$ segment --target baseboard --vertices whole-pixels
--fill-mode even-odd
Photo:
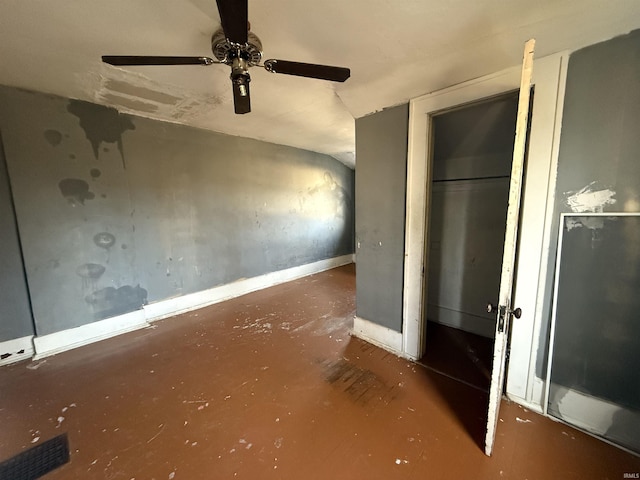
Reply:
[[[144,306],[145,316],[148,321],[152,322],[201,308],[259,290],[348,264],[353,262],[353,255],[350,254],[333,258],[270,273],[259,276],[241,280],[202,291],[149,304]]]
[[[353,335],[368,342],[378,346],[399,356],[404,356],[402,345],[403,341],[402,333],[369,321],[360,317],[356,316],[354,320]]]
[[[11,364],[23,360],[28,359],[34,354],[33,339],[33,335],[27,336],[2,342],[0,342],[0,355],[5,358],[0,358],[0,366]]]
[[[26,350],[18,358],[14,353],[0,364],[9,363],[28,358],[34,354],[33,360],[39,359],[145,327],[151,322],[166,318],[197,309],[279,284],[348,264],[353,262],[354,254],[341,256],[241,280],[207,290],[146,305],[140,310],[133,312],[46,335],[34,337],[24,337],[29,339],[29,351],[26,347],[26,342],[18,343],[15,351]],[[4,342],[0,346],[9,348],[9,342]],[[17,342],[23,339],[9,341]]]
[[[95,342],[109,338],[148,326],[143,309],[126,314],[98,321],[46,335],[34,337],[33,341],[35,349],[35,353],[34,360],[36,360]]]
[[[463,312],[434,305],[427,305],[427,318],[436,323],[492,339],[495,337],[495,318],[485,318]]]
[[[510,394],[507,391],[506,395],[507,399],[521,406],[526,409],[534,412],[541,415],[545,415],[543,409],[539,404],[537,404],[530,402],[523,398],[516,395]]]

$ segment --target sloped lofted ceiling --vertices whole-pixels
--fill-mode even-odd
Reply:
[[[355,138],[354,119],[411,98],[520,63],[524,41],[535,36],[537,58],[562,50],[571,50],[640,28],[640,7],[637,0],[422,0],[249,0],[249,16],[252,31],[263,41],[264,57],[351,67],[351,78],[344,84],[273,74],[257,67],[251,69],[252,113],[235,116],[228,67],[224,65],[198,66],[115,67],[101,63],[101,55],[172,55],[211,56],[210,36],[221,26],[215,0],[3,0],[0,4],[0,83],[114,106],[126,112],[235,135],[244,136],[329,154],[353,167],[355,163]]]

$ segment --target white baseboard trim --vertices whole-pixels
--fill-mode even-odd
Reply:
[[[0,366],[11,364],[23,360],[28,359],[34,354],[33,339],[33,335],[27,336],[2,342],[0,342],[0,356],[8,355],[4,358],[0,359]]]
[[[405,357],[403,350],[403,340],[402,333],[369,321],[360,317],[356,316],[354,320],[353,335],[393,353],[399,356]]]
[[[427,305],[427,317],[430,321],[474,334],[489,338],[493,340],[495,336],[495,319],[483,318],[463,312],[434,305]]]
[[[34,337],[33,341],[35,349],[35,355],[32,359],[36,360],[105,339],[142,328],[146,327],[149,325],[146,321],[143,309],[125,314],[98,321],[46,335]]]
[[[214,288],[146,305],[140,310],[46,335],[28,338],[29,350],[27,350],[27,342],[20,339],[0,343],[0,348],[12,342],[18,342],[16,352],[22,349],[26,350],[19,358],[13,354],[0,364],[8,363],[28,358],[35,354],[32,359],[36,360],[128,332],[149,326],[149,322],[156,321],[200,308],[249,293],[351,263],[355,260],[353,254],[341,256],[241,280]]]
[[[516,395],[510,394],[507,391],[506,397],[511,401],[529,410],[541,415],[545,415],[543,409],[541,405],[530,402],[523,398]]]
[[[342,256],[319,261],[246,279],[242,279],[229,284],[223,285],[206,290],[149,304],[143,307],[147,321],[152,322],[201,308],[259,290],[348,264],[353,262],[353,254]]]

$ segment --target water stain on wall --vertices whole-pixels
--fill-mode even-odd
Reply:
[[[62,139],[62,135],[59,131],[51,129],[44,131],[43,135],[45,139],[49,144],[53,146],[57,146],[61,143]]]
[[[135,126],[129,117],[118,112],[115,108],[107,107],[78,100],[70,100],[66,109],[80,120],[80,127],[84,130],[86,138],[88,139],[92,146],[95,158],[98,159],[100,147],[102,143],[117,143],[124,165],[124,158],[122,140],[122,134],[128,130],[135,130]]]
[[[94,193],[90,191],[88,183],[84,180],[72,178],[68,178],[60,181],[58,185],[62,195],[73,205],[79,204],[84,205],[85,200],[90,200],[96,197]]]
[[[94,243],[99,247],[107,250],[112,247],[115,243],[116,239],[114,235],[110,233],[106,232],[100,232],[93,237]]]
[[[94,168],[90,170],[90,174],[93,179],[96,179],[101,176],[101,172],[99,169],[95,168]]]
[[[147,301],[147,290],[137,285],[134,287],[130,285],[126,285],[119,288],[107,287],[96,291],[85,297],[85,301],[93,307],[95,318],[102,319],[126,313],[140,309]]]
[[[92,263],[86,263],[77,267],[76,272],[79,276],[85,279],[90,279],[95,280],[101,277],[104,273],[106,269],[103,265]]]

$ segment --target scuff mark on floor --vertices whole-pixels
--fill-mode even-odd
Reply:
[[[165,427],[165,424],[160,424],[159,426],[160,430],[152,437],[146,442],[148,444],[157,438],[163,431]]]

